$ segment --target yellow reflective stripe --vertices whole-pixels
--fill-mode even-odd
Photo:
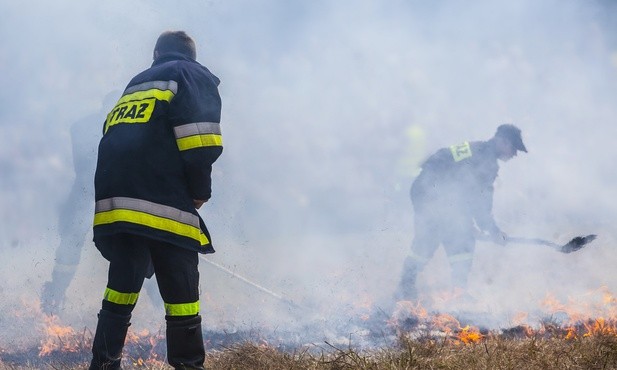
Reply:
[[[202,232],[200,230],[199,241],[201,246],[203,246],[209,244],[210,242],[206,235]]]
[[[473,253],[458,253],[460,254],[455,254],[447,257],[450,262],[460,262],[467,261],[473,259]]]
[[[126,209],[144,212],[150,214],[170,219],[199,228],[200,224],[199,217],[189,212],[183,211],[173,207],[152,202],[140,199],[125,197],[113,197],[97,201],[95,205],[95,213],[117,209]]]
[[[106,133],[109,128],[120,123],[128,124],[143,123],[147,123],[150,119],[156,103],[156,98],[150,98],[137,101],[131,101],[127,103],[118,103],[114,108],[107,116],[104,133]]]
[[[135,305],[139,297],[139,293],[124,293],[111,289],[107,287],[104,294],[104,299],[110,302],[121,305]]]
[[[94,218],[94,226],[114,223],[115,222],[128,222],[169,232],[199,241],[201,245],[207,245],[209,241],[205,234],[199,228],[166,218],[139,211],[124,209],[114,209],[109,211],[97,212]]]
[[[175,95],[173,91],[167,90],[162,91],[157,89],[153,89],[149,90],[143,91],[138,91],[133,93],[122,96],[116,105],[131,101],[138,100],[151,99],[153,98],[157,100],[170,102]]]
[[[188,227],[193,238],[199,241],[201,245],[205,245],[209,244],[209,240],[201,230],[199,217],[189,212],[183,211],[173,207],[139,199],[124,197],[113,197],[97,201],[95,205],[95,210],[96,214],[116,210],[127,210],[165,220],[173,221],[177,224],[181,224],[184,228]],[[120,221],[133,222],[132,220],[120,219],[112,222]],[[174,232],[173,229],[164,228],[163,230]],[[181,235],[191,237],[191,236],[183,234],[178,234]]]
[[[172,304],[166,303],[164,304],[166,315],[173,316],[186,316],[195,315],[199,314],[200,305],[199,307],[199,301],[196,302],[176,304]]]
[[[163,101],[170,102],[177,92],[178,87],[176,81],[151,81],[129,87],[125,90],[124,94],[118,101],[113,109],[107,116],[103,133],[107,133],[108,129],[117,124],[126,124],[145,123],[149,122],[155,107],[157,101]]]
[[[452,154],[454,161],[457,162],[463,160],[472,156],[471,148],[469,143],[467,142],[463,142],[465,143],[450,146],[450,150]]]
[[[202,147],[218,146],[222,146],[222,136],[215,134],[205,134],[201,135],[196,135],[177,139],[177,144],[180,151]]]
[[[212,122],[197,122],[193,123],[190,123],[175,127],[174,131],[176,138],[178,147],[180,151],[202,147],[217,146],[222,146],[222,139],[220,127],[220,123]]]

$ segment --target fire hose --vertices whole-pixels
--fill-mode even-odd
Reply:
[[[248,279],[225,267],[207,258],[202,255],[198,256],[205,262],[211,265],[233,277],[252,287],[288,305],[293,308],[298,309],[302,309],[302,307],[297,304],[290,299],[267,288]]]

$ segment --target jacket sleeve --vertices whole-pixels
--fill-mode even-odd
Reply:
[[[208,200],[211,195],[211,175],[212,165],[220,155],[223,149],[220,125],[221,107],[221,101],[218,91],[218,79],[203,67],[181,71],[178,83],[178,92],[170,104],[170,116],[178,148],[182,159],[190,193],[193,199]]]

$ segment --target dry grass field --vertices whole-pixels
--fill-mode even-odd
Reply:
[[[401,340],[400,346],[364,352],[348,348],[329,348],[320,353],[304,350],[285,352],[269,346],[252,343],[242,343],[225,349],[208,352],[205,368],[214,369],[245,370],[298,370],[307,369],[322,370],[365,369],[369,370],[428,369],[495,369],[564,370],[617,369],[617,337],[612,335],[566,340],[562,338],[539,338],[509,339],[497,337],[490,337],[478,343],[461,345],[453,342],[438,340]],[[51,359],[43,363],[17,365],[8,363],[0,363],[0,369],[20,370],[25,369],[81,369],[86,367],[86,362],[70,362]],[[168,365],[159,360],[133,361],[127,360],[123,368],[146,369],[169,369]]]
[[[346,347],[325,342],[285,348],[278,345],[268,344],[266,340],[240,340],[236,342],[218,345],[207,352],[206,368],[236,370],[322,370],[364,369],[371,370],[425,369],[495,369],[564,370],[617,369],[617,333],[615,323],[602,320],[584,322],[574,327],[560,327],[546,322],[541,328],[533,330],[523,326],[497,332],[482,332],[468,327],[448,332],[437,332],[431,328],[425,328],[411,332],[398,331],[397,336],[389,347],[362,349],[350,342]],[[44,354],[40,348],[12,354],[5,350],[0,353],[0,369],[22,370],[29,369],[85,369],[89,354],[88,344],[90,339],[82,334],[74,334],[72,340],[78,342],[68,349],[54,350]],[[164,360],[164,340],[159,334],[146,337],[133,337],[125,349],[123,369],[170,369]]]

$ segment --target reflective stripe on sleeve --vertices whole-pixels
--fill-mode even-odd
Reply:
[[[178,147],[180,151],[202,147],[218,146],[222,146],[222,139],[220,125],[219,123],[209,122],[200,122],[196,123],[191,123],[175,127],[174,131],[176,138]]]
[[[195,315],[199,314],[200,305],[199,307],[199,300],[198,302],[175,304],[166,303],[164,304],[166,315],[173,316],[188,316]]]
[[[200,245],[205,245],[210,242],[200,228],[199,219],[196,215],[172,207],[138,199],[122,197],[115,197],[101,200],[96,202],[95,209],[94,226],[114,223],[115,222],[127,222],[149,227],[156,229],[165,231],[199,241]]]
[[[104,300],[117,304],[122,305],[135,305],[139,297],[139,293],[122,293],[107,287],[104,294]]]

